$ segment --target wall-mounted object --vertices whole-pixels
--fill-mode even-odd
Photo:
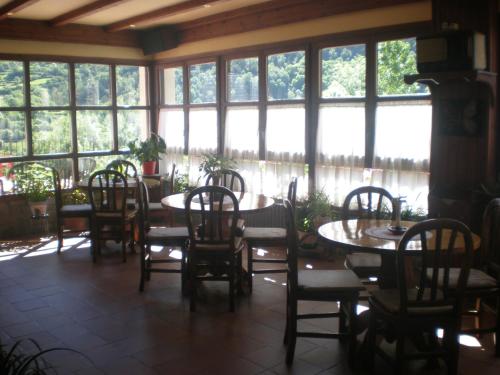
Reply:
[[[177,34],[175,29],[171,27],[158,27],[156,28],[142,30],[138,31],[140,45],[143,50],[144,55],[148,55],[161,52],[167,50],[172,49],[178,46],[178,39]]]

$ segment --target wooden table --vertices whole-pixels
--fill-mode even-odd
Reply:
[[[233,192],[235,195],[239,203],[239,211],[244,212],[259,211],[274,205],[274,200],[271,198],[261,194],[254,194],[246,192],[245,193],[239,192]],[[179,193],[164,197],[161,201],[163,207],[176,209],[179,210],[185,210],[185,200],[188,194],[189,193]],[[191,204],[191,210],[200,211],[201,209],[200,203],[192,201]],[[223,204],[224,210],[229,212],[233,210],[233,204]]]
[[[392,238],[382,238],[374,236],[374,232],[373,228],[385,228],[389,226],[391,222],[387,220],[363,219],[356,219],[354,220],[347,220],[330,222],[323,225],[318,229],[318,233],[321,239],[337,247],[353,252],[362,252],[379,254],[382,260],[380,273],[378,283],[381,288],[392,288],[397,287],[396,262],[396,252],[401,235],[392,235],[387,230],[387,236]],[[421,243],[418,239],[410,242],[408,246],[408,250],[414,250],[417,254],[421,249]],[[472,234],[474,249],[478,249],[480,244],[480,240],[479,236]],[[449,240],[450,231],[443,231],[442,244],[447,244]],[[458,235],[456,244],[459,249],[463,244],[463,238]],[[428,239],[428,248],[433,249],[435,239],[431,238]],[[413,226],[416,222],[403,221],[402,226],[409,227]]]

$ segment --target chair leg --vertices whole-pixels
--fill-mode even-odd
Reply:
[[[398,332],[396,343],[395,363],[394,370],[394,374],[398,375],[403,373],[404,361],[405,337],[405,335],[400,332]]]
[[[231,255],[230,263],[229,278],[229,311],[234,313],[235,309],[235,300],[234,302],[235,294],[235,272],[236,274],[234,255]]]
[[[187,286],[189,278],[189,274],[186,260],[186,251],[187,251],[183,246],[181,249],[182,253],[181,264],[181,291],[183,296],[187,295],[188,291],[188,287]]]
[[[57,253],[60,253],[63,246],[63,220],[62,218],[57,220],[57,234],[58,242]]]
[[[139,290],[141,293],[144,289],[145,277],[146,269],[146,258],[145,260],[146,254],[146,250],[144,249],[148,246],[145,244],[141,243],[140,246],[140,255],[141,257],[140,261],[140,265],[141,269],[140,270],[140,281]]]
[[[372,372],[373,372],[374,366],[375,357],[376,349],[377,320],[376,315],[373,310],[369,312],[369,322],[365,340],[366,348],[365,347],[366,357],[366,368]]]
[[[349,301],[349,308],[348,323],[349,321],[348,330],[349,343],[348,352],[349,362],[352,367],[355,363],[356,358],[357,340],[357,324],[356,326],[357,320],[357,299]]]
[[[496,357],[500,357],[500,295],[497,296],[496,311],[496,326],[494,336],[495,334],[495,355]]]
[[[288,310],[287,315],[289,318],[287,324],[287,346],[286,363],[289,367],[293,362],[296,343],[297,333],[297,300],[291,297],[288,306]]]
[[[339,327],[338,329],[339,333],[346,333],[347,331],[346,318],[346,309],[347,307],[345,301],[340,301],[339,306]],[[341,336],[341,341],[345,338]]]
[[[196,282],[196,257],[191,254],[188,255],[192,258],[188,261],[189,276],[190,284],[190,311],[195,313],[196,309],[196,295],[197,291]]]
[[[122,223],[121,227],[121,231],[122,249],[122,256],[123,262],[126,262],[126,240],[127,236],[126,229],[126,224],[124,223]]]
[[[243,295],[243,273],[242,256],[242,252],[240,251],[237,255],[236,268],[237,266],[237,289],[238,295]]]
[[[448,351],[447,366],[447,371],[448,375],[456,375],[458,370],[459,347],[458,334],[458,329],[453,326],[444,327],[444,331],[443,344]]]
[[[251,242],[247,242],[247,281],[249,293],[252,293],[253,287],[253,246]]]

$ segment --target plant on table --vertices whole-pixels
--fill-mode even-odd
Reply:
[[[129,142],[128,146],[130,150],[131,155],[133,155],[138,161],[142,163],[143,171],[143,175],[149,175],[154,174],[156,167],[156,163],[161,159],[160,154],[166,154],[166,144],[164,139],[158,135],[153,132],[150,137],[146,140],[138,143],[134,142]]]
[[[237,169],[237,163],[234,159],[230,158],[214,153],[208,154],[202,154],[202,160],[199,166],[199,171],[204,173],[203,178],[211,174],[217,176],[222,170],[233,169]]]

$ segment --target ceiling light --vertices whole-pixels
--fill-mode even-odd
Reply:
[[[134,24],[129,25],[130,28],[134,28],[137,26]]]
[[[205,8],[209,8],[213,5],[209,4],[204,4],[203,7]]]
[[[14,12],[9,12],[8,11],[7,16],[11,16],[14,15]]]

